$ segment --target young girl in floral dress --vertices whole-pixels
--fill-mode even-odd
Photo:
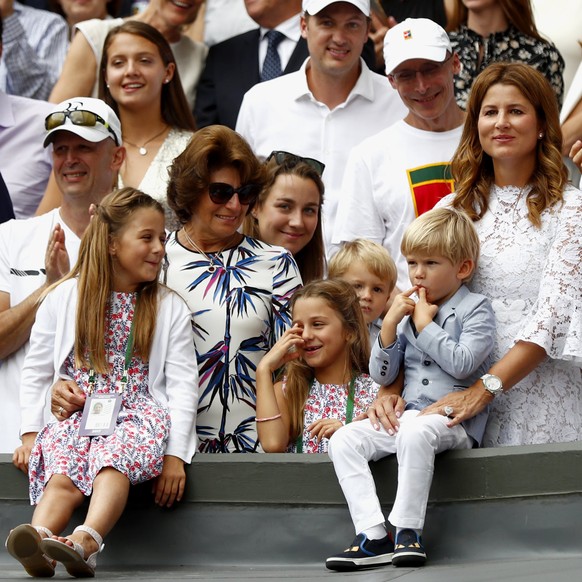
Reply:
[[[81,242],[78,263],[67,278],[48,290],[38,311],[23,372],[21,394],[23,446],[15,453],[15,463],[28,464],[31,502],[36,505],[31,524],[21,525],[12,530],[6,542],[7,549],[32,576],[45,577],[54,575],[55,561],[62,562],[69,574],[78,577],[94,576],[96,558],[103,546],[102,541],[121,516],[127,500],[130,485],[157,478],[154,487],[156,502],[167,507],[182,497],[185,481],[184,463],[189,463],[196,449],[195,419],[198,399],[198,377],[189,310],[181,298],[158,283],[159,268],[165,252],[164,212],[160,204],[138,190],[126,188],[106,197],[98,208]],[[44,397],[55,376],[72,378],[86,393],[86,407],[65,420],[42,427]],[[67,537],[52,535],[61,533],[86,495],[91,497],[86,520]]]
[[[339,280],[318,280],[310,283],[295,293],[292,302],[293,325],[263,358],[257,369],[256,423],[260,442],[265,452],[298,452],[321,453],[327,452],[328,440],[337,429],[350,422],[367,409],[376,396],[377,386],[367,374],[370,348],[368,331],[362,315],[357,295],[349,283]],[[273,384],[273,373],[284,366],[282,380]]]

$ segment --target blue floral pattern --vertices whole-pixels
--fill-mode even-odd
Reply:
[[[197,421],[200,452],[253,452],[259,449],[255,421],[255,377],[257,364],[290,324],[288,306],[292,293],[302,285],[298,268],[291,254],[286,250],[246,237],[236,246],[218,253],[209,253],[216,268],[210,273],[208,257],[184,247],[173,232],[169,237],[166,247],[165,283],[184,298],[192,313],[200,386],[200,397]]]

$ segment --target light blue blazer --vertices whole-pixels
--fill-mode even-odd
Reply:
[[[385,348],[381,347],[380,338],[373,344],[370,362],[370,375],[378,384],[387,385],[395,380],[402,365],[404,365],[404,388],[402,396],[407,402],[406,408],[420,410],[437,401],[451,391],[462,390],[470,386],[490,368],[495,335],[495,317],[489,300],[482,295],[470,292],[466,286],[461,286],[455,295],[440,307],[432,322],[416,335],[411,317],[404,317],[398,328],[397,341]],[[489,411],[488,408],[462,424],[466,431],[475,441],[477,445],[481,443]]]

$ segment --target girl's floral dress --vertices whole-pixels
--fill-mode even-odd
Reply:
[[[128,373],[128,382],[122,395],[122,403],[114,432],[108,436],[82,437],[78,435],[83,411],[76,412],[69,418],[60,422],[50,423],[39,432],[32,450],[29,463],[30,498],[33,504],[38,503],[46,485],[53,474],[67,475],[85,496],[91,495],[94,480],[100,470],[109,466],[126,475],[132,485],[154,478],[161,473],[164,451],[170,428],[170,411],[156,402],[148,391],[149,366],[138,357],[132,357]],[[109,332],[106,341],[106,351],[110,367],[110,374],[96,374],[94,393],[113,393],[117,382],[122,378],[125,362],[125,353],[134,313],[136,294],[114,292],[111,299]],[[74,368],[74,351],[70,352],[64,366],[66,373],[88,394],[89,368]]]
[[[304,409],[303,452],[308,453],[327,453],[329,440],[325,438],[318,443],[315,438],[311,438],[307,427],[317,420],[335,418],[345,423],[348,398],[349,384],[322,384],[314,379],[311,385],[309,394]],[[355,378],[354,387],[354,395],[353,418],[366,411],[377,396],[378,385],[366,374],[362,374]],[[297,441],[290,445],[288,452],[297,452]]]

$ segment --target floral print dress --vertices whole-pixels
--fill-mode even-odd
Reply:
[[[315,438],[311,438],[307,427],[317,420],[335,418],[341,421],[345,424],[348,399],[349,385],[323,384],[314,379],[311,385],[309,394],[304,409],[304,428],[302,438],[302,452],[309,453],[327,453],[329,441],[326,437],[317,443]],[[378,386],[368,374],[361,374],[354,380],[354,395],[353,418],[366,411],[377,396]],[[288,452],[297,452],[297,442],[290,444]]]
[[[239,244],[220,252],[204,254],[189,249],[182,245],[174,231],[170,236],[166,245],[165,283],[185,300],[191,312],[200,382],[200,397],[197,415],[197,430],[200,452],[226,453],[235,452],[256,452],[260,450],[255,424],[256,390],[255,385],[256,367],[263,356],[290,325],[289,302],[292,295],[302,284],[298,268],[291,254],[282,247],[273,246],[245,236]]]
[[[456,30],[449,33],[453,51],[458,54],[462,65],[461,71],[455,76],[455,95],[457,104],[465,110],[472,85],[477,75],[492,63],[503,62],[520,62],[531,66],[544,75],[553,87],[559,106],[563,99],[564,84],[563,80],[564,60],[555,45],[550,42],[532,37],[521,33],[515,26],[510,26],[506,31],[494,33],[485,39],[465,25]],[[480,50],[483,54],[480,60]]]
[[[29,467],[30,497],[32,504],[38,504],[46,485],[53,474],[67,475],[85,496],[91,495],[94,479],[102,468],[111,467],[127,476],[132,485],[154,478],[161,473],[166,443],[170,428],[170,411],[156,402],[148,391],[149,368],[139,357],[132,357],[128,372],[128,382],[122,395],[122,403],[114,431],[110,436],[79,437],[82,411],[76,412],[69,419],[48,424],[38,434],[30,456]],[[116,382],[122,378],[125,364],[125,353],[134,313],[136,294],[114,292],[111,300],[109,332],[106,341],[106,353],[111,369],[110,374],[96,374],[94,393],[113,393]],[[66,374],[88,393],[89,368],[75,368],[73,350],[64,364]]]

